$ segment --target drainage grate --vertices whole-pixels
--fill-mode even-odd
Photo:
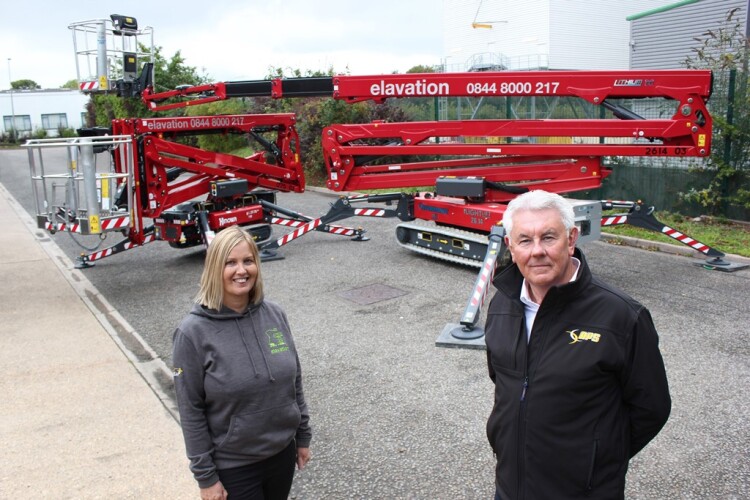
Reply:
[[[351,301],[361,305],[367,305],[394,298],[407,294],[408,292],[388,286],[380,284],[374,284],[338,293],[340,296]]]

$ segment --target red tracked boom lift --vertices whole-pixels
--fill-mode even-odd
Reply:
[[[88,202],[83,211],[73,203],[56,206],[45,201],[38,217],[40,227],[93,234],[114,230],[124,232],[126,240],[106,250],[81,257],[82,267],[102,257],[160,238],[179,248],[208,242],[216,231],[234,223],[250,227],[267,259],[277,257],[275,250],[314,229],[364,239],[361,231],[332,224],[352,216],[398,217],[403,223],[397,227],[398,242],[414,251],[481,268],[460,324],[446,329],[437,344],[480,343],[483,331],[475,326],[498,258],[504,252],[500,222],[506,203],[519,193],[536,188],[565,193],[598,188],[611,170],[603,164],[603,158],[620,156],[707,157],[710,151],[711,119],[705,105],[711,93],[712,72],[700,70],[475,72],[302,78],[215,83],[154,92],[152,63],[145,63],[140,77],[113,86],[121,96],[140,96],[152,111],[162,111],[236,97],[330,97],[352,103],[408,97],[573,97],[610,111],[610,117],[597,119],[470,120],[329,125],[323,132],[322,143],[328,174],[327,186],[336,192],[433,186],[435,190],[415,194],[395,193],[342,196],[323,217],[312,218],[275,205],[274,191],[303,192],[304,180],[293,115],[241,115],[115,120],[109,138],[93,137],[71,146],[72,157],[80,150],[85,168],[92,147],[111,151],[114,161],[112,174],[97,174],[93,182],[83,174],[84,192],[103,198],[104,187],[117,194],[106,208]],[[655,221],[651,209],[634,202],[572,202],[584,241],[598,238],[600,226],[629,223],[661,232],[707,255],[707,266],[730,271],[738,267],[723,260],[724,254]],[[244,134],[262,147],[248,159],[200,150],[178,139],[203,133]],[[646,119],[624,105],[622,100],[666,99],[675,106],[668,118]],[[279,239],[270,239],[269,222],[296,229]],[[44,143],[28,144],[33,179],[44,182],[45,173],[36,174],[32,149],[45,147]],[[601,209],[628,208],[628,213],[601,218]],[[69,181],[80,180],[73,161]],[[388,208],[375,207],[372,203],[386,203]],[[74,181],[68,191],[76,192]]]

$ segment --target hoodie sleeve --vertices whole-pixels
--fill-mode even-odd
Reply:
[[[309,448],[312,437],[312,433],[309,421],[309,413],[304,396],[302,381],[302,373],[301,366],[297,352],[296,344],[292,340],[296,359],[297,369],[297,374],[295,383],[296,391],[296,400],[301,415],[301,419],[295,437],[297,448]],[[291,330],[286,313],[279,307],[286,329],[292,338]]]
[[[630,439],[630,458],[634,456],[652,440],[666,423],[671,410],[671,403],[665,367],[658,345],[658,336],[649,311],[642,306],[635,324],[630,346],[628,370],[624,385],[624,399],[629,409],[631,434]]]
[[[173,338],[173,367],[174,382],[183,435],[190,464],[190,469],[201,488],[209,487],[219,481],[212,455],[214,450],[205,413],[204,370],[200,357],[192,341],[178,328],[175,332]]]
[[[298,356],[297,358],[296,396],[296,397],[301,416],[300,423],[296,433],[296,443],[298,448],[309,448],[312,437],[312,433],[309,423],[309,412],[305,401],[302,384],[302,378],[301,367]]]

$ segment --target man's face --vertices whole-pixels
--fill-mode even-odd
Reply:
[[[513,259],[531,287],[536,299],[541,299],[550,287],[568,282],[572,277],[574,269],[571,260],[579,230],[575,227],[568,234],[557,211],[551,208],[543,210],[520,210],[513,215],[513,225],[509,240],[505,238]]]

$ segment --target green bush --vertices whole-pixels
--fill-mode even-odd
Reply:
[[[76,133],[75,129],[67,127],[67,128],[63,127],[59,127],[61,128],[58,128],[58,137],[62,138],[66,138],[77,137],[77,133]]]
[[[31,135],[32,140],[33,139],[42,139],[47,138],[48,134],[46,129],[40,128],[35,128]]]

